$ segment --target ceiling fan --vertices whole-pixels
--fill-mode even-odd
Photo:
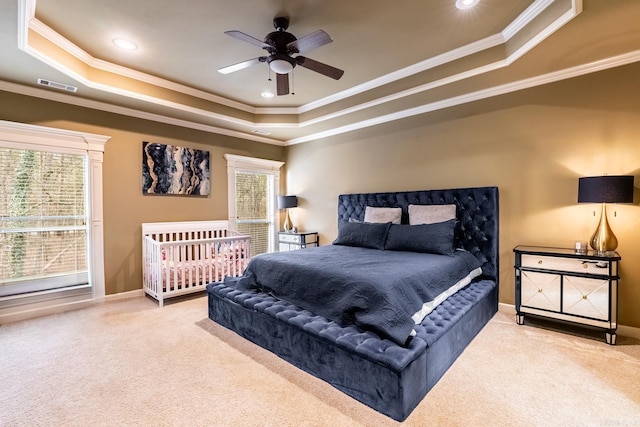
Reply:
[[[247,68],[261,62],[265,62],[269,64],[270,69],[276,73],[276,79],[277,95],[289,95],[289,74],[296,65],[309,69],[336,80],[340,79],[345,71],[300,55],[292,56],[297,54],[304,53],[333,41],[331,37],[323,30],[319,30],[298,39],[292,34],[286,31],[289,25],[289,19],[285,17],[277,17],[272,21],[276,30],[268,34],[263,41],[236,30],[226,31],[225,34],[259,47],[267,51],[269,55],[255,58],[218,69],[220,73],[226,74]]]

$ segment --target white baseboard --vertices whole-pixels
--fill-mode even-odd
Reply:
[[[617,334],[620,335],[637,339],[640,339],[640,328],[638,328],[622,325],[618,325]],[[516,311],[515,309],[515,305],[503,303],[499,303],[499,311],[508,314],[515,316]]]
[[[630,338],[640,339],[640,328],[628,327],[629,326],[619,325],[617,329],[618,334],[623,336],[632,337]]]
[[[130,291],[107,295],[102,298],[103,302],[108,302],[121,300],[133,298],[140,297],[144,296],[144,291],[141,289],[137,289],[139,290]]]
[[[506,314],[511,314],[515,315],[515,305],[512,304],[500,303],[498,305],[498,310]]]
[[[97,298],[78,301],[55,303],[46,307],[28,308],[24,310],[9,312],[4,314],[0,314],[0,325],[50,315],[57,314],[89,307],[99,304],[108,302],[140,297],[144,295],[143,289],[119,293]]]

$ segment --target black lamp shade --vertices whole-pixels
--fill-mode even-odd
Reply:
[[[298,206],[298,203],[297,196],[278,196],[278,208],[280,209],[284,209],[293,208]]]
[[[634,176],[597,176],[595,177],[587,177],[579,178],[578,203],[633,203],[634,187]]]

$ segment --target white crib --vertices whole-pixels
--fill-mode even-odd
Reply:
[[[142,223],[142,242],[143,284],[144,292],[157,300],[162,308],[164,299],[203,290],[208,283],[223,280],[225,276],[238,276],[243,273],[251,257],[251,237],[228,230],[228,220],[214,221]]]

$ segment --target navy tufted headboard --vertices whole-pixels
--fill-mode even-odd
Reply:
[[[339,196],[338,203],[338,218],[346,220],[351,218],[363,221],[366,206],[379,207],[402,207],[402,223],[408,223],[408,208],[409,204],[424,205],[457,204],[456,214],[458,221],[455,234],[456,247],[462,247],[476,256],[483,264],[483,277],[499,282],[499,196],[497,187],[479,187],[456,189],[378,193],[348,194]]]

